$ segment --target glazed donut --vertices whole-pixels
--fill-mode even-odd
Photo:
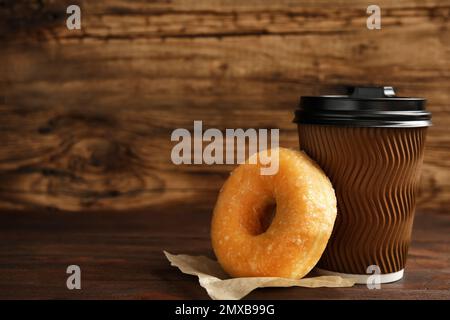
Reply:
[[[317,164],[310,159],[305,153],[283,148],[270,150],[274,152],[279,151],[279,169],[275,175],[260,175],[261,162],[254,164],[249,161],[237,167],[232,173],[223,186],[214,209],[211,227],[212,246],[219,263],[228,274],[234,277],[281,277],[297,279],[303,277],[313,268],[320,258],[331,234],[336,216],[336,198],[330,181]],[[259,160],[259,154],[252,155]]]

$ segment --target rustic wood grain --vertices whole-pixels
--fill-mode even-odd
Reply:
[[[0,5],[0,96],[0,129],[2,140],[0,147],[0,208],[55,208],[69,210],[134,209],[171,203],[210,208],[231,166],[175,166],[170,161],[170,132],[179,127],[192,129],[193,120],[203,120],[205,127],[230,128],[281,128],[281,146],[297,148],[296,128],[290,121],[300,95],[330,93],[347,84],[387,84],[396,86],[401,95],[427,96],[434,124],[429,132],[418,208],[447,213],[450,206],[450,41],[450,1],[379,1],[382,11],[382,30],[370,31],[365,28],[366,1],[273,1],[128,1],[109,1],[80,1],[82,12],[82,31],[70,31],[65,28],[65,9],[71,1],[49,1],[5,2]]]
[[[195,277],[183,274],[165,259],[162,250],[177,253],[213,256],[210,245],[209,232],[210,216],[207,209],[198,211],[188,207],[182,209],[177,206],[167,205],[147,210],[118,212],[98,212],[80,213],[41,211],[24,212],[4,211],[0,217],[0,299],[209,299],[205,291],[199,285]],[[365,285],[358,285],[352,288],[283,288],[259,289],[250,294],[246,299],[450,299],[450,216],[430,213],[419,213],[416,218],[411,246],[404,279],[398,282],[382,285],[381,290],[369,290]],[[66,290],[66,267],[72,263],[81,267],[81,290]],[[158,220],[152,217],[159,215]]]

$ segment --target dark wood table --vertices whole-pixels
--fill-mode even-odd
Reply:
[[[165,207],[164,208],[122,212],[86,212],[76,213],[56,211],[3,211],[0,215],[0,298],[7,299],[168,299],[209,299],[204,289],[199,286],[196,277],[183,274],[169,264],[162,252],[212,255],[209,238],[209,227],[210,213],[205,210],[191,208]],[[418,213],[416,217],[412,245],[404,279],[396,283],[382,285],[381,290],[370,290],[361,285],[350,288],[274,288],[258,289],[246,297],[252,299],[450,299],[450,215]],[[73,264],[81,268],[82,290],[67,290],[66,285],[66,267]]]

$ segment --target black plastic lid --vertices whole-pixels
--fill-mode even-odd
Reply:
[[[426,99],[422,98],[400,97],[395,96],[394,88],[390,87],[353,87],[350,95],[301,96],[299,108],[295,113],[295,118],[293,122],[307,124],[336,125],[341,126],[372,127],[425,127],[431,125],[431,113],[425,110]]]

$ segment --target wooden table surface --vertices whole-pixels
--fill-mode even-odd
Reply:
[[[7,299],[77,299],[208,299],[206,293],[198,284],[196,277],[183,274],[165,259],[162,249],[170,252],[212,256],[209,238],[209,227],[210,213],[205,209],[167,207],[162,208],[127,212],[82,212],[76,213],[56,211],[3,211],[0,215],[0,298]],[[417,213],[416,217],[412,245],[404,279],[396,283],[382,285],[381,290],[370,290],[361,285],[350,288],[276,288],[258,289],[246,297],[253,299],[450,299],[450,215]],[[81,267],[81,290],[67,290],[66,285],[66,267],[73,264]]]

